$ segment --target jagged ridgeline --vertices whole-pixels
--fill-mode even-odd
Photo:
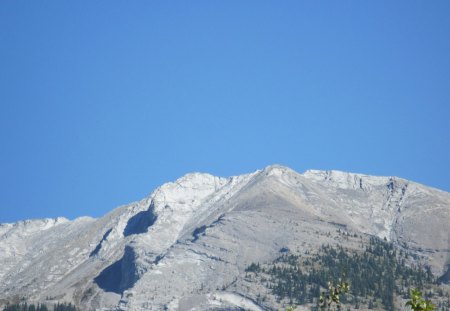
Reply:
[[[433,299],[437,305],[437,310],[450,311],[450,298],[448,288],[441,287],[431,272],[430,268],[421,264],[418,256],[397,248],[393,244],[375,237],[370,237],[367,244],[362,236],[340,233],[357,243],[358,247],[354,249],[338,246],[323,245],[316,253],[296,254],[285,248],[280,250],[281,254],[275,261],[263,264],[259,263],[253,263],[247,267],[245,277],[247,281],[263,285],[267,290],[266,294],[275,296],[278,303],[301,305],[310,305],[312,310],[319,310],[318,302],[321,292],[327,288],[329,282],[336,284],[341,280],[345,280],[351,284],[350,293],[342,297],[341,302],[349,309],[366,309],[395,310],[404,305],[403,301],[409,297],[409,288],[419,288],[423,290],[427,299]],[[267,296],[259,294],[258,299],[263,303]]]
[[[370,306],[384,310],[401,305],[407,287],[419,286],[426,296],[431,290],[437,298],[439,287],[431,281],[430,271],[444,283],[450,283],[449,253],[450,193],[431,188],[400,178],[388,176],[373,176],[335,171],[310,171],[299,173],[285,167],[274,165],[251,173],[229,177],[219,177],[203,173],[192,173],[158,187],[146,198],[117,208],[100,218],[83,217],[73,220],[63,218],[20,221],[14,224],[0,224],[0,311],[9,303],[45,303],[50,307],[59,302],[71,303],[81,310],[125,310],[129,311],[194,310],[204,311],[249,309],[255,311],[284,310],[290,301],[309,304],[306,308],[311,309],[327,281],[334,281],[345,273],[351,282],[353,291],[348,297],[348,306]],[[381,240],[368,241],[370,236],[385,238],[401,248],[392,248]],[[244,271],[253,261],[255,273]],[[338,234],[337,229],[357,235]]]

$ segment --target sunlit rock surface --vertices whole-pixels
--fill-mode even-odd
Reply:
[[[29,301],[46,302],[66,301],[74,303],[84,310],[217,310],[232,309],[266,310],[253,299],[256,289],[243,286],[240,282],[249,263],[274,260],[282,249],[293,249],[303,252],[315,249],[323,243],[336,243],[335,239],[324,234],[338,229],[385,238],[400,247],[422,254],[437,276],[446,275],[450,249],[450,194],[396,177],[382,177],[333,171],[321,171],[313,170],[300,174],[288,168],[275,165],[250,174],[225,178],[217,177],[207,174],[193,173],[158,188],[145,199],[116,209],[99,219],[84,217],[70,221],[64,218],[20,221],[16,224],[0,224],[0,304],[24,297]]]

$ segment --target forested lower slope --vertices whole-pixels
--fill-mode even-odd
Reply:
[[[253,263],[247,267],[245,278],[248,282],[258,283],[267,289],[264,294],[260,294],[257,298],[263,305],[269,294],[275,296],[278,303],[292,305],[308,305],[313,310],[319,310],[318,304],[320,295],[328,286],[328,282],[336,284],[342,280],[346,281],[351,284],[349,294],[343,296],[341,302],[349,309],[369,309],[392,310],[399,309],[408,297],[410,288],[418,288],[424,291],[426,298],[435,301],[438,310],[446,311],[450,310],[450,296],[448,287],[440,284],[431,272],[430,268],[422,263],[421,257],[403,250],[384,240],[371,236],[367,240],[360,236],[342,232],[348,241],[357,248],[349,248],[341,246],[323,245],[317,252],[302,254],[285,249],[280,249],[280,256],[274,261],[267,263]]]

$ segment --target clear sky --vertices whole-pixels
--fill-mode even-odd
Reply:
[[[86,215],[97,217],[116,207],[145,197],[156,187],[190,172],[199,171],[225,176],[247,173],[274,163],[286,165],[300,172],[309,169],[334,169],[378,175],[399,176],[448,191],[450,185],[450,1],[194,1],[121,1],[1,0],[0,5],[0,222],[12,222],[21,219],[63,216],[70,218]]]

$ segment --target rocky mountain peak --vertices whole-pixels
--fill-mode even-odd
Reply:
[[[169,182],[156,189],[151,195],[150,197],[156,206],[179,206],[181,205],[194,207],[198,205],[207,197],[212,194],[227,183],[227,179],[214,176],[210,174],[200,173],[190,173],[178,179],[174,182]]]
[[[373,187],[388,185],[389,184],[402,179],[396,177],[378,176],[374,176],[362,174],[354,173],[350,173],[337,170],[308,170],[302,174],[304,177],[316,182],[318,182],[334,187],[344,189],[369,189]]]
[[[447,270],[448,238],[448,224],[450,220],[450,194],[396,177],[382,177],[336,171],[309,170],[302,174],[280,165],[272,165],[253,173],[225,178],[202,173],[191,173],[159,187],[143,200],[119,207],[99,219],[83,218],[73,221],[62,218],[26,221],[0,226],[0,303],[18,295],[39,303],[50,296],[56,301],[71,301],[84,310],[191,310],[211,310],[231,307],[263,310],[254,301],[246,298],[248,287],[232,287],[243,280],[243,272],[250,263],[276,259],[281,249],[295,250],[302,253],[312,252],[324,243],[335,243],[333,233],[342,231],[385,238],[403,249],[417,252],[438,276]]]

